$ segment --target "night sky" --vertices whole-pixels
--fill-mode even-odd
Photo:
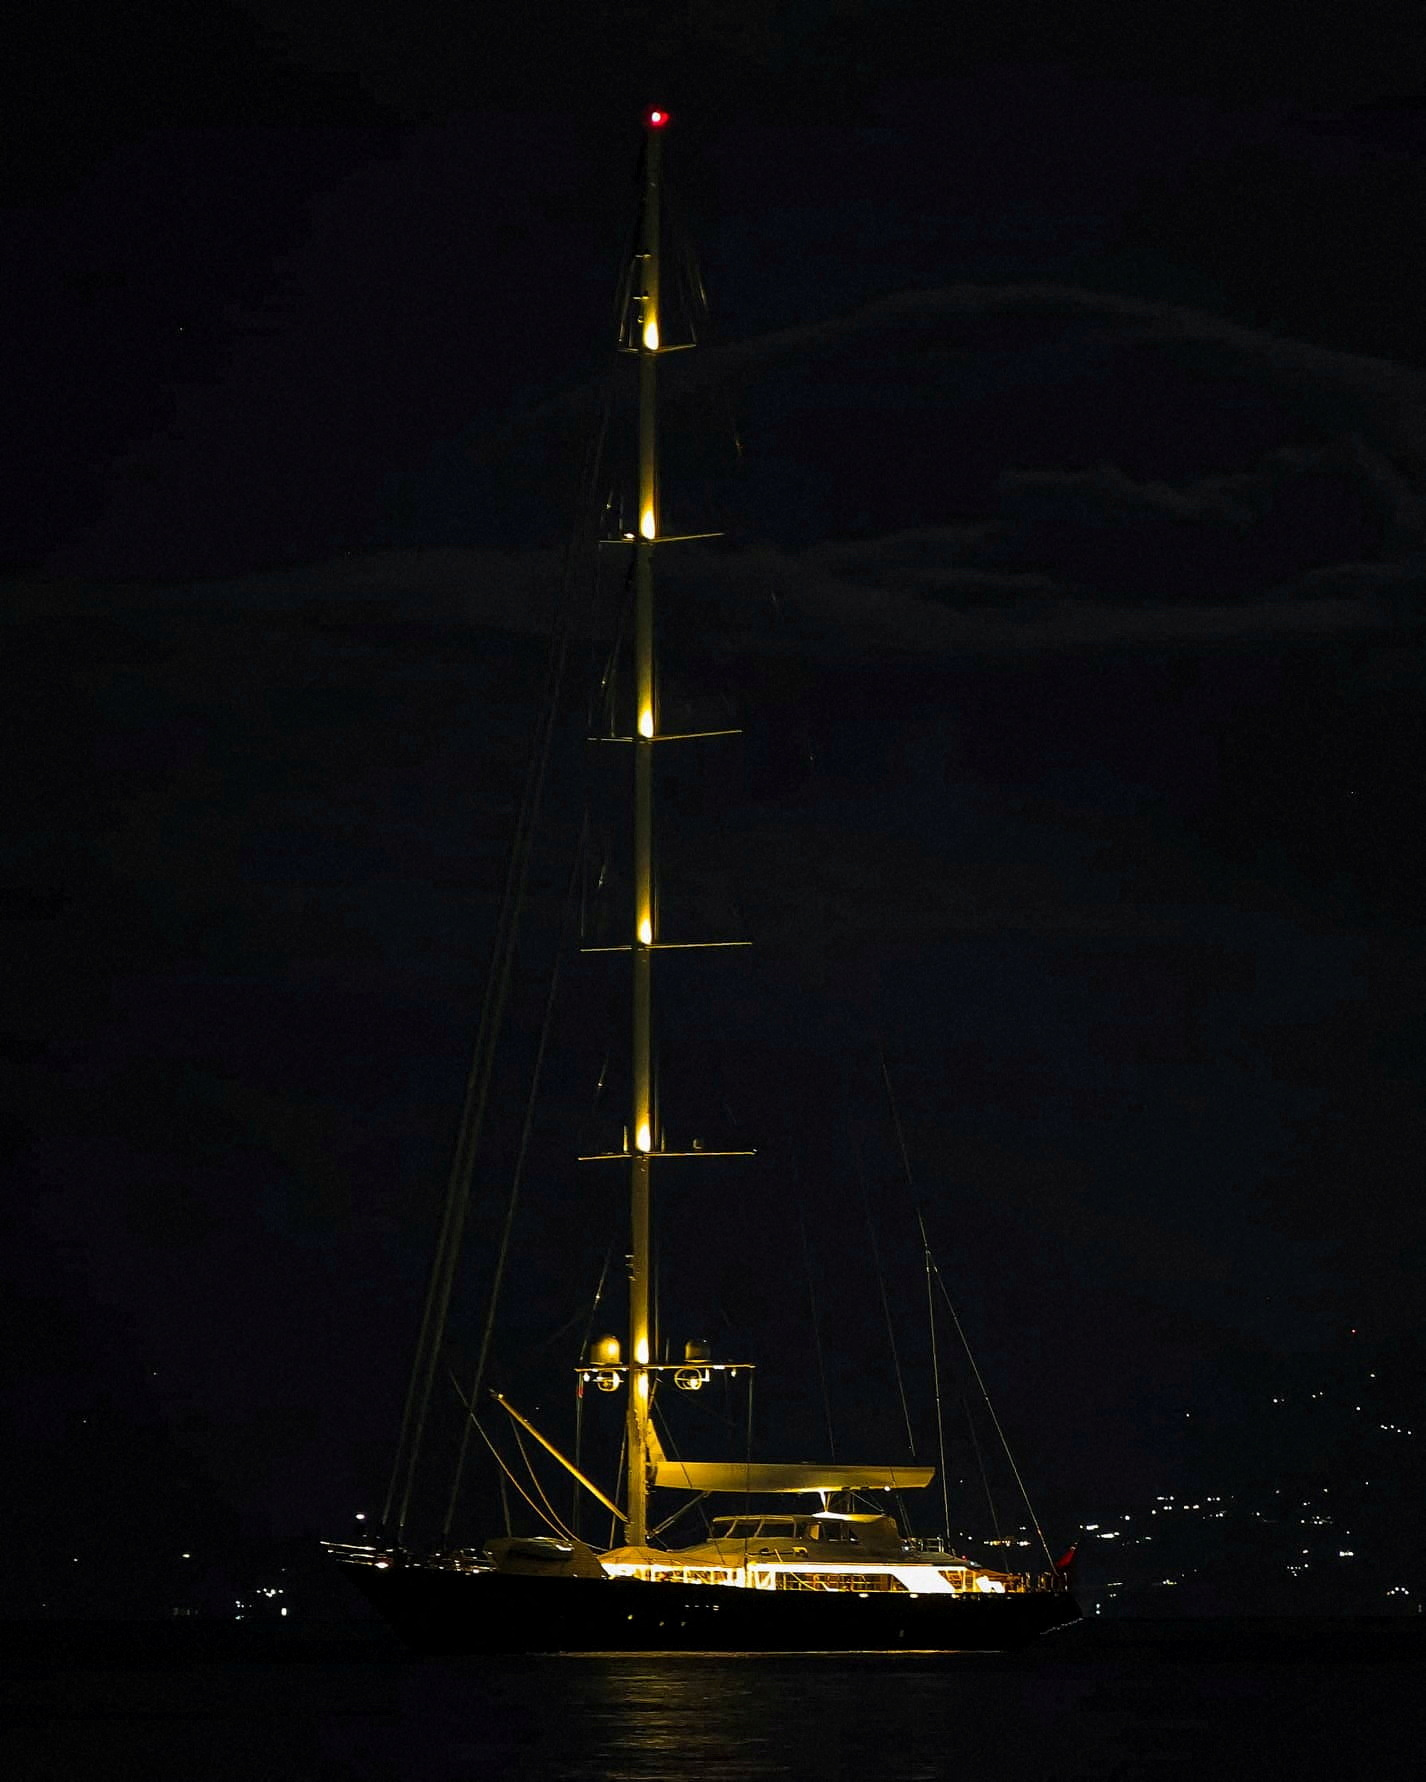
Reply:
[[[995,6],[991,23],[897,0],[532,3],[496,14],[440,0],[251,0],[196,8],[155,0],[107,15],[49,6],[14,53],[4,211],[8,832],[6,1049],[17,1112],[5,1216],[6,1405],[37,1596],[74,1531],[118,1520],[138,1541],[350,1530],[380,1504],[462,1092],[584,453],[610,367],[615,291],[634,213],[640,107],[666,103],[676,239],[695,248],[712,304],[696,352],[666,360],[670,526],[726,535],[659,558],[668,712],[747,731],[662,768],[663,931],[752,938],[752,950],[661,961],[661,1095],[669,1139],[759,1148],[752,1164],[669,1165],[661,1177],[661,1330],[758,1364],[758,1447],[772,1460],[826,1451],[815,1304],[839,1458],[905,1455],[865,1209],[875,1222],[922,1450],[933,1441],[914,1202],[1048,1518],[1067,1527],[1113,1497],[1270,1478],[1276,1439],[1257,1413],[1277,1379],[1337,1379],[1365,1343],[1415,1407],[1423,1239],[1422,591],[1426,565],[1426,81],[1418,6],[1386,0],[1304,20],[1298,7]],[[565,960],[495,1377],[567,1441],[579,1340],[606,1255],[617,1326],[622,1173],[570,1158],[618,1137],[624,1009],[608,962]],[[622,570],[609,560],[577,626],[451,1353],[469,1363],[579,825],[619,848],[617,765],[580,743],[618,625]],[[602,494],[628,489],[627,409],[616,399]],[[713,1405],[685,1424],[690,1451],[741,1452]],[[884,1060],[907,1141],[908,1186],[882,1081]]]

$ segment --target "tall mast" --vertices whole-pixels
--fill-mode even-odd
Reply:
[[[660,343],[660,171],[662,136],[668,113],[655,109],[646,113],[643,201],[637,266],[638,444],[638,533],[634,546],[634,670],[635,722],[633,729],[632,1083],[630,1167],[631,1231],[627,1428],[626,1543],[637,1547],[646,1543],[651,1382],[650,1255],[650,1176],[655,1137],[652,1098],[652,953],[654,942],[652,759],[657,724],[653,620],[653,554],[659,531],[656,423],[656,369]]]

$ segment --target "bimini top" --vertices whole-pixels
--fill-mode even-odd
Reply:
[[[810,1492],[835,1493],[857,1490],[900,1490],[924,1488],[931,1483],[935,1468],[891,1465],[843,1465],[831,1463],[763,1463],[678,1461],[658,1453],[653,1470],[653,1483],[660,1488],[692,1491],[754,1494]]]

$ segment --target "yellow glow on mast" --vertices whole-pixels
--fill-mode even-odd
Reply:
[[[633,701],[634,705],[633,791],[631,1121],[634,1144],[630,1157],[629,1396],[626,1409],[626,1543],[637,1548],[646,1544],[651,1450],[651,1380],[650,1207],[652,1136],[653,756],[656,716],[654,629],[653,546],[659,535],[656,376],[659,344],[660,208],[661,135],[669,114],[654,109],[645,113],[644,193],[636,268],[639,309],[638,354],[638,536],[634,543]]]

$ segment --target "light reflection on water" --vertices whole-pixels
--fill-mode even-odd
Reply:
[[[847,1777],[887,1782],[931,1782],[954,1775],[980,1782],[1056,1774],[1111,1774],[1122,1751],[1106,1749],[1101,1769],[1087,1747],[1076,1770],[1045,1769],[1047,1750],[1066,1756],[1066,1726],[1088,1684],[1029,1675],[1003,1660],[985,1657],[917,1659],[910,1655],[785,1659],[726,1655],[547,1660],[479,1672],[454,1666],[423,1678],[421,1709],[409,1697],[401,1719],[422,1725],[427,1757],[466,1764],[416,1772],[450,1782],[477,1782],[503,1775],[549,1778],[552,1782],[686,1782],[692,1777],[728,1782],[798,1782]],[[1105,1746],[1103,1723],[1094,1723],[1083,1746]]]
[[[791,1658],[711,1656],[575,1658],[428,1670],[401,1712],[407,1747],[392,1769],[333,1771],[347,1782],[487,1782],[508,1777],[553,1782],[1024,1782],[1058,1782],[1241,1775],[1372,1779],[1420,1772],[1394,1769],[1388,1751],[1360,1739],[1361,1724],[1400,1724],[1411,1681],[1394,1667],[1155,1664],[1137,1662],[1054,1663],[1014,1657],[889,1655]]]
[[[603,1778],[645,1782],[675,1774],[717,1775],[731,1782],[752,1782],[778,1774],[783,1767],[775,1727],[768,1724],[766,1690],[754,1667],[733,1659],[708,1666],[668,1665],[653,1661],[597,1661],[576,1680],[571,1694],[583,1721],[587,1744],[583,1752],[569,1753],[569,1779]]]
[[[1329,1649],[1307,1663],[1158,1659],[1153,1654],[1062,1656],[643,1656],[327,1664],[219,1664],[46,1673],[0,1683],[0,1773],[88,1782],[135,1776],[150,1782],[675,1782],[1112,1782],[1124,1779],[1329,1778],[1334,1782],[1419,1776],[1426,1726],[1420,1663],[1334,1663]]]

